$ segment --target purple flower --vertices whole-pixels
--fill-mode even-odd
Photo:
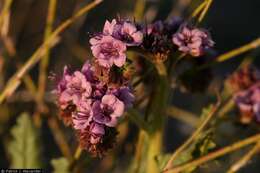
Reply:
[[[121,41],[116,39],[111,36],[105,35],[100,35],[90,39],[91,49],[93,54],[96,58],[99,64],[100,65],[104,67],[109,68],[114,64],[119,67],[121,67],[125,64],[126,60],[126,55],[125,53],[126,49],[126,45],[122,42]]]
[[[95,81],[94,72],[94,68],[92,64],[91,65],[89,61],[86,61],[83,66],[82,65],[81,71],[89,82],[93,83]]]
[[[166,30],[165,25],[162,21],[157,21],[153,23],[143,27],[144,36],[142,46],[142,48],[149,52],[153,54],[155,59],[151,60],[154,61],[165,61],[172,49],[171,38]]]
[[[91,123],[90,128],[91,137],[90,138],[90,143],[92,144],[96,144],[100,142],[101,138],[105,133],[104,125],[97,123],[93,123],[95,122]]]
[[[84,131],[90,124],[90,123],[92,120],[92,115],[91,111],[92,111],[91,107],[92,101],[91,99],[87,99],[87,100],[82,101],[77,105],[77,109],[76,111],[72,113],[72,117],[73,127],[78,130]]]
[[[86,79],[84,75],[81,72],[77,71],[70,75],[66,72],[65,72],[63,77],[61,81],[59,83],[56,92],[58,94],[59,98],[59,104],[62,110],[63,109],[67,109],[65,108],[69,105],[76,105],[81,99],[88,98],[91,94],[92,90],[91,85]],[[65,71],[67,71],[67,69],[65,66]]]
[[[230,76],[229,77],[226,82],[227,86],[232,90],[230,91],[236,92],[247,89],[253,85],[255,83],[260,80],[260,74],[259,70],[255,68],[256,67],[249,65],[245,65],[247,66],[244,66],[237,71],[236,71]]]
[[[213,47],[214,43],[207,32],[197,28],[190,28],[186,25],[182,27],[181,28],[177,33],[173,35],[172,40],[174,44],[178,46],[179,51],[189,54],[196,57],[203,55],[207,49]]]
[[[144,28],[144,32],[148,35],[152,34],[156,34],[160,35],[163,34],[164,29],[164,25],[162,21],[156,21],[155,23],[151,24],[148,25],[148,26]]]
[[[129,21],[118,21],[114,19],[113,19],[111,23],[108,21],[106,21],[103,29],[103,33],[106,35],[110,35],[119,40],[120,40],[128,45],[126,46],[136,46],[141,44],[143,39],[143,33],[140,31],[138,31],[135,25]]]
[[[66,88],[67,83],[66,80],[66,76],[70,76],[70,74],[67,66],[65,66],[63,70],[63,75],[57,86],[57,88],[54,92],[59,94],[59,93],[63,92]]]
[[[108,22],[110,21],[106,20],[103,30],[103,33],[107,35],[113,35],[114,30],[117,23],[116,19],[113,19],[112,22]]]
[[[238,92],[234,97],[236,105],[237,105],[240,111],[242,116],[241,119],[243,123],[249,123],[254,117],[259,123],[260,121],[260,84],[259,82],[257,83],[251,87],[249,89]]]
[[[58,98],[58,104],[61,109],[61,116],[65,123],[72,126],[76,131],[79,138],[80,146],[95,156],[101,156],[109,149],[113,147],[117,133],[115,127],[118,123],[118,119],[123,115],[126,106],[128,106],[132,104],[134,97],[126,83],[121,83],[119,85],[112,85],[106,80],[101,80],[102,76],[106,75],[110,77],[119,77],[114,75],[123,75],[120,73],[111,73],[112,70],[100,66],[95,63],[90,63],[88,60],[82,67],[81,71],[76,71],[70,74],[67,67],[64,68],[64,73],[62,78],[58,84],[56,91]]]
[[[127,108],[131,107],[135,98],[131,90],[128,86],[125,86],[121,87],[119,89],[115,89],[113,92],[117,98],[121,100],[125,105],[126,109]]]
[[[124,110],[125,107],[123,102],[119,100],[116,96],[112,95],[104,95],[101,101],[102,102],[98,101],[93,104],[93,120],[99,123],[104,124],[107,126],[111,127],[115,127],[117,124],[119,116],[120,118],[123,114]]]
[[[137,30],[136,26],[131,23],[126,22],[125,21],[121,27],[120,32],[118,34],[120,37],[122,41],[126,42],[128,46],[139,45],[142,43],[143,37],[143,33],[141,31],[137,31]]]

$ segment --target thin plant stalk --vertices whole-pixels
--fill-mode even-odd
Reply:
[[[243,167],[249,162],[252,157],[260,151],[260,142],[259,142],[254,145],[252,149],[239,160],[234,164],[231,167],[228,171],[227,173],[234,173],[236,172]]]
[[[39,68],[39,72],[38,91],[38,98],[40,103],[39,103],[40,105],[43,104],[43,99],[46,86],[47,70],[49,62],[50,47],[46,47],[46,50],[45,55],[41,60]],[[46,41],[49,37],[51,34],[55,17],[56,10],[57,0],[49,0],[48,14],[47,17],[45,32],[44,37],[44,41]]]
[[[5,0],[5,1],[2,11],[0,15],[0,31],[2,28],[3,22],[5,18],[9,11],[12,4],[13,0]]]
[[[204,9],[203,10],[200,16],[199,17],[198,22],[201,22],[204,18],[209,9],[209,8],[211,5],[213,1],[214,0],[207,0],[207,2]]]
[[[193,18],[199,15],[204,8],[207,3],[207,1],[206,0],[204,1],[195,9],[190,17],[191,18]]]
[[[257,48],[260,47],[260,38],[258,38],[254,40],[253,41],[242,46],[238,48],[232,50],[217,57],[216,56],[216,61],[211,63],[206,64],[199,67],[198,66],[198,70],[202,70],[211,66],[218,64],[218,63],[226,61],[249,51]]]
[[[74,157],[75,160],[78,160],[82,152],[82,148],[79,146],[78,146],[75,152]]]
[[[216,58],[217,60],[217,62],[222,62],[230,59],[236,56],[246,52],[250,50],[258,48],[260,45],[260,38],[257,38],[257,39],[243,46],[228,52]]]

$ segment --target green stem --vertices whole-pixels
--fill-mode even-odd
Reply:
[[[169,83],[167,77],[165,73],[159,73],[158,77],[155,83],[154,90],[154,96],[152,101],[151,106],[148,112],[149,117],[148,117],[150,121],[151,130],[149,134],[147,158],[147,167],[146,172],[152,173],[156,173],[160,172],[160,171],[156,162],[156,156],[158,156],[161,152],[162,142],[163,130],[165,119],[165,113],[168,100],[169,96]],[[158,67],[161,67],[161,63],[160,66]]]
[[[149,143],[147,161],[147,168],[146,172],[149,173],[159,173],[160,171],[158,166],[156,162],[156,157],[161,153],[162,141],[162,129],[159,129],[149,136],[149,140],[148,141]]]

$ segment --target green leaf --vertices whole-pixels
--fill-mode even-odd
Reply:
[[[18,117],[17,122],[17,124],[11,129],[11,133],[14,139],[10,141],[8,145],[8,151],[11,157],[11,168],[19,169],[23,168],[25,169],[34,168],[41,168],[40,155],[40,147],[38,143],[38,131],[34,126],[31,119],[27,113],[23,113]]]
[[[70,165],[68,160],[66,158],[62,157],[57,159],[52,159],[51,163],[54,169],[53,173],[67,173],[71,172],[69,170],[69,165]]]
[[[213,140],[213,129],[210,129],[201,134],[199,139],[196,142],[195,147],[192,153],[193,157],[197,158],[198,157],[205,155],[209,153],[209,151],[213,150],[216,146],[215,142]]]

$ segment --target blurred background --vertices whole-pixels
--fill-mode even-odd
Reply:
[[[62,72],[63,66],[68,64],[74,68],[79,68],[86,59],[91,58],[91,54],[88,41],[92,33],[101,31],[105,20],[110,20],[118,16],[125,17],[148,23],[158,20],[164,20],[174,15],[188,17],[201,1],[197,0],[104,0],[103,2],[78,20],[64,32],[60,36],[50,52],[48,71],[48,76],[55,74],[59,76]],[[39,127],[41,139],[39,143],[40,154],[44,168],[50,173],[53,168],[49,160],[63,156],[72,157],[77,145],[76,139],[71,129],[64,126],[57,116],[58,112],[51,93],[56,83],[47,79],[45,98],[47,106],[39,107],[31,90],[33,90],[32,81],[37,84],[39,73],[39,65],[36,65],[19,88],[5,103],[0,105],[0,168],[8,168],[10,164],[10,156],[8,152],[8,143],[12,138],[10,130],[16,123],[16,118],[23,112],[27,112],[32,118],[35,125]],[[34,52],[43,42],[49,0],[13,0],[7,19],[3,25],[0,38],[0,93],[7,81],[16,71]],[[247,43],[260,36],[260,25],[258,17],[260,16],[260,0],[214,0],[201,26],[209,30],[216,45],[217,54],[223,53]],[[135,125],[125,121],[119,127],[118,143],[112,154],[108,154],[104,159],[92,159],[84,152],[81,157],[80,170],[84,172],[125,172],[134,154],[138,131]],[[169,116],[165,133],[164,152],[172,152],[190,135],[194,127]],[[211,96],[204,93],[193,94],[174,90],[172,104],[180,108],[187,109],[195,115],[200,115],[202,108],[212,102]],[[219,147],[255,133],[255,128],[242,126],[235,123],[227,122],[219,127],[219,134],[215,137]],[[81,8],[92,1],[86,0],[58,0],[53,29],[70,17]],[[212,70],[215,77],[212,83],[217,85],[229,74],[234,70],[242,59],[247,56],[260,56],[259,51],[255,50],[251,53],[242,55],[213,68]],[[217,162],[213,161],[199,169],[195,172],[203,172],[216,173],[223,172],[246,151],[243,150],[222,158]],[[260,167],[260,157],[258,154],[247,167],[240,170],[241,173],[259,173]],[[0,14],[3,9],[4,0],[0,0]]]

